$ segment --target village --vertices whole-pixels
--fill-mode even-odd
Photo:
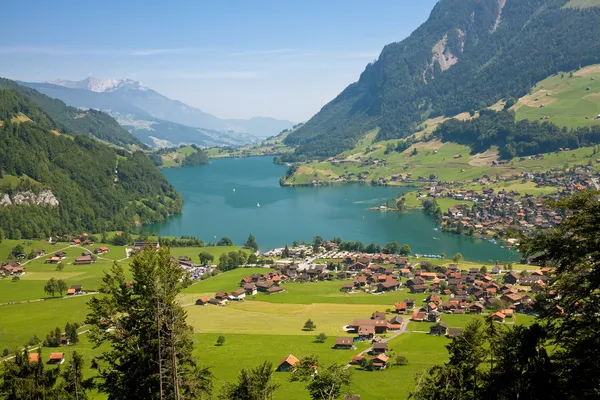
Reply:
[[[518,314],[529,315],[533,313],[534,295],[545,289],[551,269],[545,268],[529,271],[504,270],[498,262],[489,272],[486,267],[462,269],[459,264],[434,265],[428,260],[412,259],[404,256],[337,251],[334,243],[327,242],[314,253],[311,246],[290,247],[287,251],[297,257],[290,259],[278,259],[267,272],[252,274],[241,279],[237,287],[223,288],[211,297],[201,297],[196,300],[195,305],[225,307],[230,302],[242,302],[248,297],[260,300],[262,295],[272,296],[285,293],[287,283],[300,283],[308,285],[317,285],[321,282],[330,281],[340,282],[339,291],[347,294],[364,293],[376,295],[399,293],[398,298],[380,310],[373,310],[372,315],[358,315],[341,329],[349,335],[336,338],[334,349],[354,350],[356,342],[365,342],[371,344],[369,349],[349,358],[349,364],[368,365],[375,369],[384,369],[388,366],[387,341],[402,333],[409,323],[427,323],[429,335],[453,338],[460,334],[461,328],[451,326],[442,320],[444,314],[485,316],[496,323],[514,324]],[[282,360],[277,370],[289,370],[299,358],[292,354]],[[264,254],[273,257],[280,256],[283,249],[276,249]],[[408,293],[414,297],[402,297],[401,293]],[[331,260],[323,263],[313,262],[315,260]]]

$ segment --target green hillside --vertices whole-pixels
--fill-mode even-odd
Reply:
[[[561,127],[566,126],[570,128],[575,128],[585,126],[595,126],[600,125],[600,120],[596,118],[600,113],[600,65],[593,65],[572,73],[559,73],[536,84],[531,93],[521,98],[511,109],[515,111],[517,119],[542,120],[549,121]]]
[[[15,195],[31,193],[30,197],[42,193],[51,193],[58,202],[58,206],[49,201],[30,201],[24,204],[0,205],[0,231],[8,238],[36,238],[59,234],[87,231],[96,232],[127,229],[139,224],[160,221],[172,214],[181,210],[182,202],[179,195],[154,166],[149,158],[140,151],[131,153],[108,146],[95,139],[82,135],[71,137],[57,133],[59,129],[43,110],[37,107],[30,99],[11,89],[0,89],[0,178],[3,184],[0,188],[0,197],[7,195],[14,200]]]
[[[59,132],[77,135],[89,136],[120,147],[130,148],[132,146],[139,148],[147,147],[142,142],[120,126],[114,119],[107,114],[96,110],[82,110],[72,107],[66,106],[64,102],[49,97],[33,89],[19,85],[13,81],[6,79],[0,78],[0,88],[12,89],[37,106],[53,123]]]
[[[296,148],[295,153],[284,157],[287,162],[331,157],[356,146],[358,140],[368,131],[378,128],[377,141],[410,136],[425,119],[441,116],[450,116],[491,106],[498,101],[510,97],[518,98],[527,94],[534,83],[560,71],[566,71],[600,62],[600,7],[578,8],[566,7],[568,0],[509,0],[505,2],[474,0],[440,0],[427,21],[403,41],[385,46],[377,61],[368,65],[358,81],[349,86],[302,127],[286,138],[285,143]]]

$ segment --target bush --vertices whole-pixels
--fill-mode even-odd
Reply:
[[[402,355],[399,355],[394,358],[394,365],[403,366],[408,364],[408,361],[406,357]]]
[[[11,352],[7,349],[9,348],[5,348],[2,353],[3,358],[4,357],[7,357],[10,353]]]

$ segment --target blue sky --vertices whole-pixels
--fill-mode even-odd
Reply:
[[[357,80],[367,63],[375,60],[385,44],[403,39],[426,20],[437,0],[380,0],[372,2],[353,0],[233,0],[147,1],[127,0],[114,1],[18,0],[4,4],[4,16],[0,25],[0,76],[25,81],[41,81],[58,78],[78,80],[88,77],[135,79],[165,95],[221,117],[247,118],[253,116],[268,116],[296,121],[307,120],[349,84]]]

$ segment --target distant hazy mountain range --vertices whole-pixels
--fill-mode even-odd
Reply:
[[[127,79],[101,79],[90,77],[80,81],[72,81],[60,79],[42,83],[19,82],[20,84],[31,87],[51,97],[58,98],[73,107],[98,109],[107,112],[117,120],[121,125],[147,144],[154,146],[163,146],[194,143],[203,146],[228,145],[241,145],[257,142],[264,138],[278,134],[281,130],[291,128],[294,122],[264,117],[256,117],[248,120],[219,118],[178,101],[170,99],[151,89],[143,86],[138,82]]]

